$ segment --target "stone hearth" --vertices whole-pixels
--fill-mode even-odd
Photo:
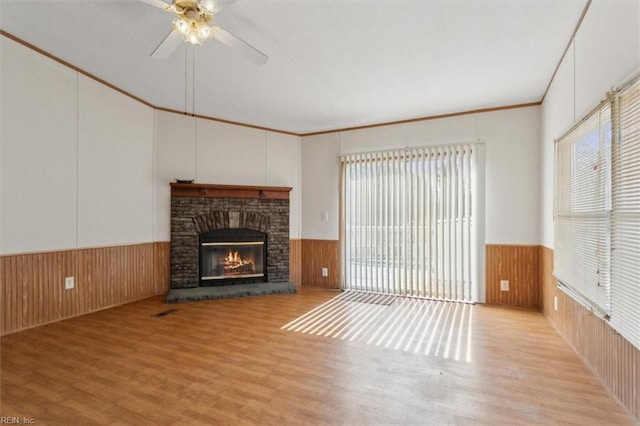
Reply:
[[[248,229],[267,233],[267,281],[271,283],[289,282],[289,192],[292,188],[284,187],[268,187],[192,184],[171,184],[171,289],[195,288],[200,286],[199,263],[199,235],[210,231],[224,229]]]

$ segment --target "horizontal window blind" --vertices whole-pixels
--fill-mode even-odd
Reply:
[[[612,292],[612,305],[611,324],[622,335],[640,349],[640,81],[621,93],[618,98],[619,132],[614,140],[612,162],[612,265],[611,270]]]
[[[474,286],[476,263],[476,239],[474,217],[476,155],[474,145],[418,148],[406,150],[347,155],[341,157],[341,220],[342,280],[344,289],[377,292],[464,301],[475,301]]]
[[[610,311],[610,237],[611,215],[610,187],[611,151],[611,111],[610,102],[606,101],[565,135],[556,141],[555,152],[554,223],[555,227],[554,272],[560,283],[579,295],[580,299],[598,310],[604,315],[608,315]]]

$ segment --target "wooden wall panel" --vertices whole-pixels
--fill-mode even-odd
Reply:
[[[501,245],[486,245],[486,303],[539,309],[540,305],[539,246]],[[500,291],[500,280],[509,280],[509,291]]]
[[[608,323],[577,302],[557,287],[553,272],[553,251],[545,247],[540,247],[540,272],[542,284],[542,311],[552,324],[599,377],[608,388],[629,410],[636,418],[640,420],[640,351],[611,328]],[[554,306],[554,298],[557,298],[558,310]]]
[[[85,311],[92,311],[147,297],[155,294],[154,283],[154,249],[153,244],[142,244],[144,245],[124,246],[78,250],[78,277],[81,284],[78,288],[81,293]]]
[[[168,283],[168,263],[168,243],[162,243],[157,247],[152,243],[134,245],[3,256],[0,259],[0,289],[2,308],[0,331],[2,335],[75,316],[159,294],[166,294]],[[75,289],[64,290],[64,277],[75,276]],[[160,255],[160,261],[155,259]]]
[[[300,239],[291,239],[290,241],[289,258],[290,256],[289,271],[289,280],[296,285],[300,285],[302,280],[302,252],[301,248],[302,244]]]
[[[170,289],[170,242],[154,242],[154,280],[155,294],[167,294]]]
[[[30,327],[62,318],[77,315],[79,310],[78,295],[72,291],[64,292],[64,277],[69,276],[76,276],[76,251],[61,251],[56,252],[6,256],[0,258],[1,269],[2,315],[2,321],[1,330],[2,334]]]
[[[315,240],[303,239],[301,242],[301,255],[302,263],[301,282],[303,286],[310,286],[326,288],[339,288],[339,273],[338,254],[339,242],[336,240]],[[322,277],[322,267],[328,267],[328,277]]]

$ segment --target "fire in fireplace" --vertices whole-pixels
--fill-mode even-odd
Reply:
[[[255,261],[253,257],[243,257],[239,251],[235,251],[229,250],[228,255],[224,259],[224,264],[223,269],[224,275],[239,275],[241,276],[249,274],[256,274]]]
[[[256,231],[241,229],[225,229],[208,232],[200,236],[200,286],[220,285],[236,283],[266,282],[266,234]]]

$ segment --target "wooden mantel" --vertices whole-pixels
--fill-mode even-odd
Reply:
[[[289,199],[289,194],[292,189],[291,187],[256,186],[226,185],[191,183],[171,183],[171,197],[196,197],[219,198],[245,198],[268,199]]]

